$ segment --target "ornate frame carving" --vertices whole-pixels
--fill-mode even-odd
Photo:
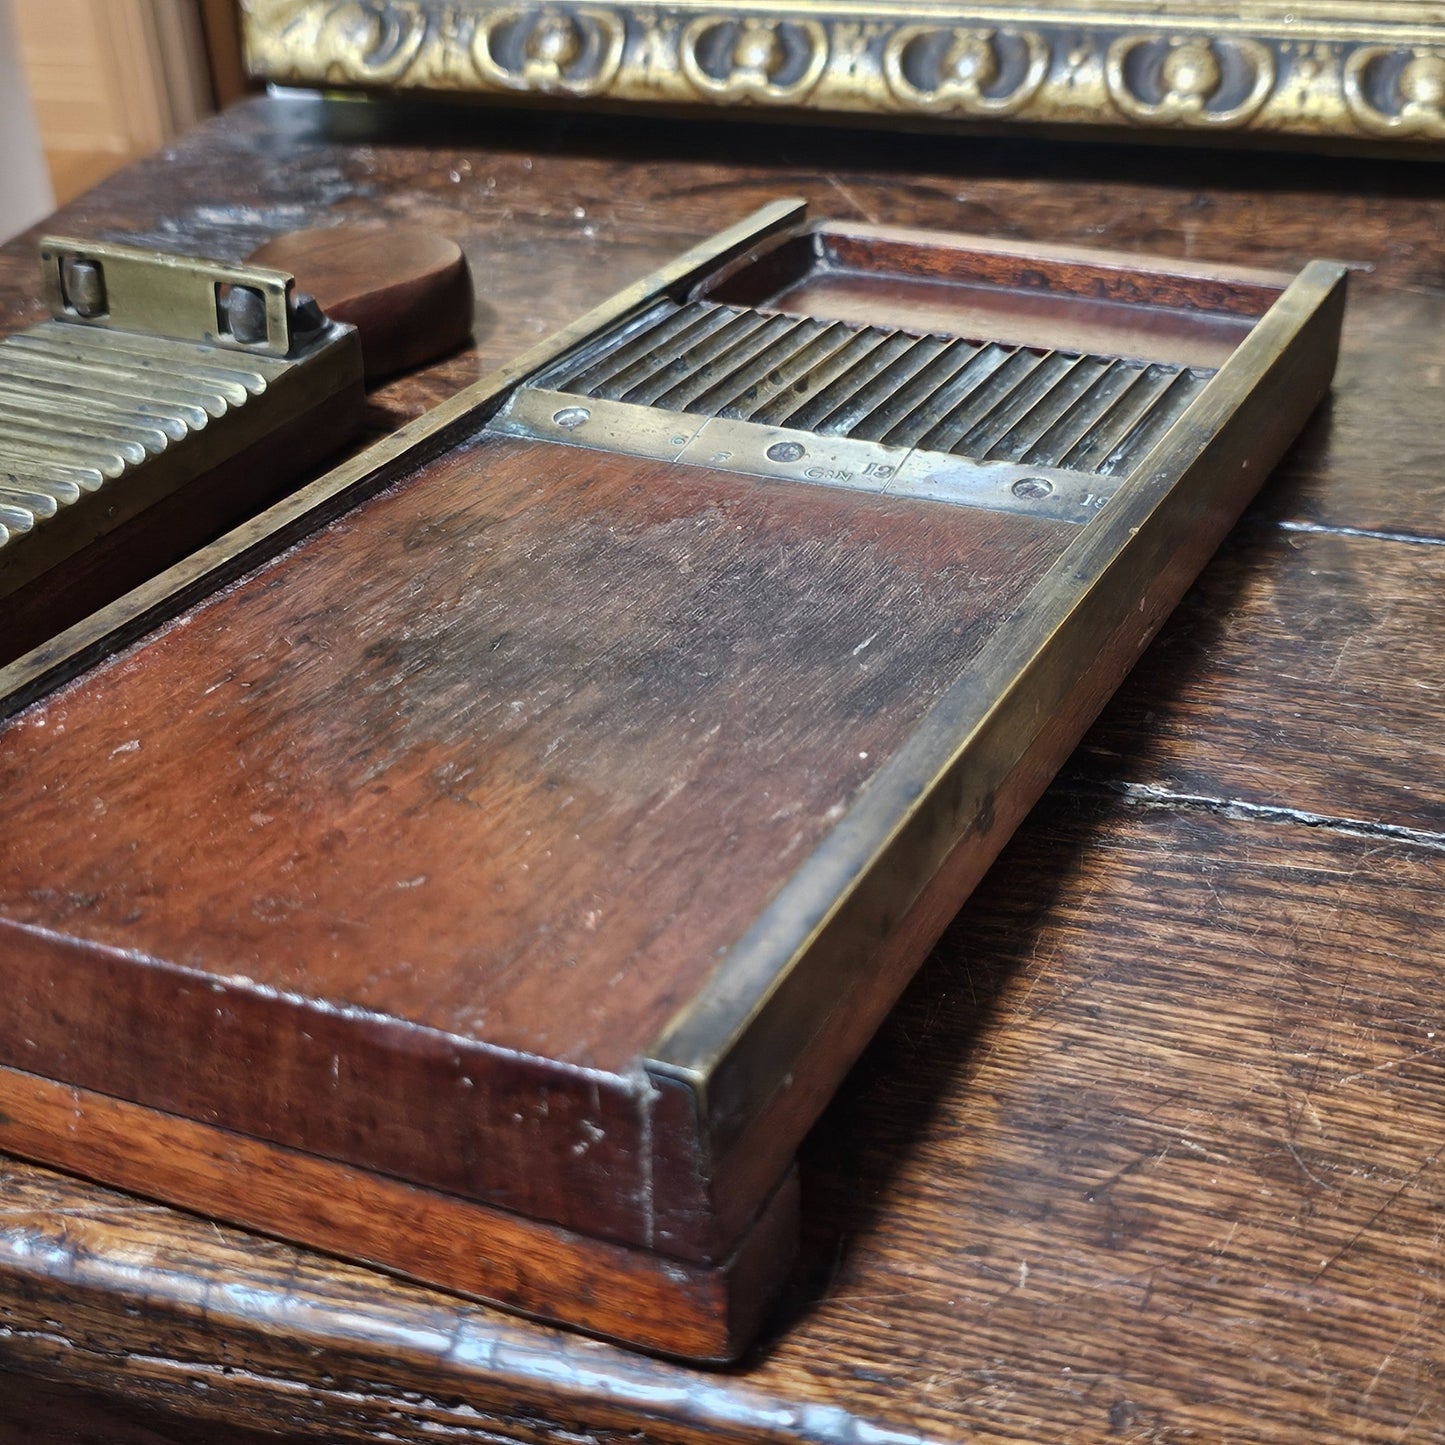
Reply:
[[[1247,0],[1229,7],[1215,0],[1035,0],[1031,3],[973,4],[939,0],[756,0],[732,8],[684,0],[242,0],[248,62],[255,75],[287,84],[533,95],[637,104],[799,109],[889,120],[1028,123],[1230,137],[1271,135],[1392,142],[1420,149],[1445,142],[1445,6],[1413,0]]]

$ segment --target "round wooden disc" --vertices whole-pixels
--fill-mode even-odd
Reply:
[[[384,224],[345,224],[287,233],[272,239],[250,255],[249,261],[292,272],[299,290],[311,293],[329,317],[355,325],[360,333],[367,383],[435,359],[465,343],[472,336],[473,292],[469,268],[460,247],[450,239],[416,226]]]

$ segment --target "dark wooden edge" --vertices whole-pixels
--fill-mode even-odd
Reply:
[[[224,980],[174,964],[0,917],[0,963],[11,1000],[0,1012],[0,1062],[312,1155],[358,1166],[409,1184],[520,1214],[597,1238],[710,1266],[722,1261],[736,1241],[707,1238],[705,1253],[684,1236],[658,1241],[652,1222],[652,1162],[644,1143],[656,1134],[650,1118],[657,1096],[640,1074],[610,1073],[516,1051],[354,1007],[343,1009],[242,978]],[[234,1060],[268,1060],[263,1077],[238,1091]],[[540,1108],[552,1123],[552,1148],[541,1148],[526,1122]],[[569,1146],[584,1118],[600,1132],[580,1154]],[[351,1090],[333,1087],[339,1075],[367,1080],[364,1108]]]
[[[475,297],[472,275],[464,254],[459,253],[457,263],[427,292],[418,286],[397,285],[367,299],[369,305],[356,307],[368,383],[422,366],[463,346],[472,339]],[[381,329],[388,308],[401,317],[401,323]],[[425,324],[417,327],[411,319],[424,305]],[[377,329],[381,335],[372,340],[371,328]]]
[[[823,263],[821,244],[812,222],[772,236],[748,253],[714,269],[692,288],[687,299],[714,299],[732,305],[757,306],[795,280],[808,269]]]
[[[693,293],[743,305],[757,304],[810,269],[859,273],[886,269],[890,274],[1026,292],[1043,290],[1059,296],[1254,320],[1264,315],[1295,279],[1292,274],[1256,268],[1222,266],[1108,250],[1015,241],[964,233],[946,235],[912,228],[819,219],[781,236],[717,270],[700,282]]]
[[[756,1334],[785,1283],[799,1237],[796,1173],[789,1168],[726,1262],[715,1266],[687,1264],[584,1235],[90,1091],[0,1065],[0,1151],[356,1261],[546,1321],[560,1323],[637,1348],[699,1362],[724,1363],[735,1360]]]
[[[949,236],[947,246],[937,234],[913,229],[860,223],[823,222],[813,224],[824,260],[839,269],[859,269],[874,263],[878,248],[886,246],[889,264],[903,273],[1021,290],[1044,289],[1059,295],[1255,318],[1264,315],[1296,278],[1291,274],[1252,268],[1227,267],[1113,251],[1008,240],[972,235]]]
[[[224,110],[262,87],[248,75],[243,56],[240,13],[236,0],[200,0],[200,11],[213,99],[217,110]]]
[[[892,758],[653,1047],[646,1066],[659,1082],[668,1077],[692,1091],[705,1159],[746,1156],[754,1177],[767,1177],[759,1156],[788,1157],[907,977],[877,966],[890,939],[942,867],[964,882],[982,872],[1184,592],[1328,389],[1337,353],[1345,293],[1345,268],[1317,261],[1306,267],[1119,491],[1111,506],[1073,542],[993,641],[941,698],[901,751]],[[792,1088],[814,1064],[824,1075],[807,1079],[807,1097]]]

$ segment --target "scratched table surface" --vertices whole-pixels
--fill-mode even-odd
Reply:
[[[0,1163],[0,1437],[17,1441],[601,1441],[1288,1440],[1418,1440],[1445,1437],[1445,990],[1445,605],[1445,208],[1438,169],[1389,162],[675,124],[269,99],[252,102],[80,199],[51,224],[62,231],[240,257],[273,233],[321,222],[380,217],[424,223],[464,244],[480,284],[476,347],[381,391],[370,414],[378,430],[418,413],[688,245],[782,192],[806,194],[816,213],[1280,268],[1323,254],[1351,263],[1353,291],[1335,392],[941,943],[804,1148],[804,1255],[783,1312],[740,1369],[712,1373],[645,1358],[22,1164]],[[33,237],[0,249],[0,330],[34,320]]]

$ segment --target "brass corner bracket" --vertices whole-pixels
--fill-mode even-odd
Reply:
[[[833,113],[885,122],[1014,123],[1212,137],[1273,136],[1394,143],[1419,153],[1445,141],[1445,6],[1403,0],[1265,0],[1226,6],[1214,0],[1058,0],[1005,4],[899,4],[894,0],[763,0],[727,8],[681,0],[676,3],[554,3],[550,0],[242,0],[249,65],[258,77],[294,85],[467,92],[646,105],[743,107]]]

